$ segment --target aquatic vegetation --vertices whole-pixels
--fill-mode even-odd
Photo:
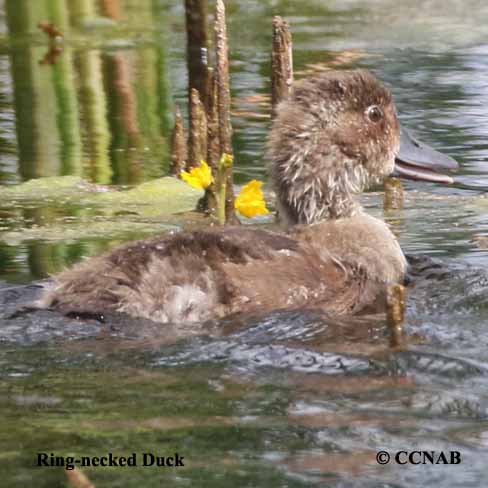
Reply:
[[[0,228],[0,241],[10,246],[16,246],[23,242],[40,240],[44,242],[75,241],[81,239],[101,239],[105,240],[134,238],[176,228],[181,224],[181,218],[174,215],[194,211],[203,194],[202,190],[195,189],[178,179],[171,177],[160,178],[140,184],[130,189],[116,189],[102,185],[96,185],[74,176],[36,178],[23,184],[0,188],[0,207],[11,217],[4,219]],[[30,205],[34,206],[38,209],[33,219],[28,219],[20,209]]]

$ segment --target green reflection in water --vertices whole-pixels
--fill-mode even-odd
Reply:
[[[79,110],[74,83],[75,75],[72,60],[73,55],[72,50],[68,48],[53,67],[53,80],[57,97],[57,122],[61,144],[59,144],[59,155],[61,162],[61,175],[82,175],[81,147],[81,134],[78,115]]]
[[[11,66],[14,89],[16,116],[17,137],[19,150],[19,163],[21,176],[25,179],[41,176],[60,174],[60,163],[56,148],[56,144],[59,139],[59,135],[56,117],[56,94],[51,71],[44,69],[39,63],[45,49],[43,46],[23,43],[11,51]],[[15,1],[9,0],[7,4],[7,20],[9,31],[12,36],[28,34],[33,31],[38,21],[48,16],[45,2],[30,2],[26,0]]]
[[[110,182],[112,173],[108,151],[110,143],[110,134],[107,119],[107,106],[106,97],[103,85],[101,53],[97,50],[85,50],[79,52],[77,56],[77,65],[80,81],[80,102],[83,108],[80,115],[86,139],[91,142],[86,151],[85,174],[89,180],[104,184]]]
[[[263,453],[286,449],[292,453],[311,446],[302,428],[290,428],[287,424],[285,391],[267,386],[243,385],[230,379],[221,381],[221,367],[186,367],[178,369],[147,369],[143,355],[136,354],[129,368],[123,356],[110,355],[102,361],[93,359],[65,343],[61,348],[27,347],[16,357],[17,375],[30,370],[33,374],[23,377],[3,377],[0,381],[0,397],[0,414],[3,418],[0,441],[4,468],[3,475],[9,486],[65,486],[65,476],[62,468],[36,468],[37,453],[45,452],[60,456],[103,456],[110,452],[117,456],[126,456],[136,452],[138,468],[99,467],[82,469],[96,485],[105,487],[126,486],[230,486],[306,486],[304,482],[295,481],[274,464],[263,459]],[[167,469],[140,466],[143,453],[169,457],[177,452],[184,457],[185,468]],[[261,416],[250,422],[240,418],[239,405],[243,402],[260,409]],[[71,357],[70,366],[60,366],[67,354]],[[217,392],[209,378],[214,378],[222,387]],[[0,358],[5,360],[10,353],[0,350]],[[20,440],[13,446],[12,438]]]
[[[164,44],[156,41],[156,44],[142,45],[136,50],[127,50],[108,53],[104,60],[105,78],[107,87],[110,128],[113,137],[110,152],[113,163],[114,182],[134,184],[165,173],[168,167],[169,151],[168,142],[171,128],[167,118],[170,111],[167,81]],[[142,26],[146,29],[154,30],[152,1],[137,2],[137,15],[135,12],[136,4],[132,2],[125,3],[126,14],[132,13],[134,20],[133,27]]]
[[[15,104],[20,173],[24,180],[42,176],[67,175],[82,175],[96,182],[136,183],[164,174],[169,154],[168,144],[170,125],[165,50],[154,37],[153,1],[128,2],[102,1],[103,10],[95,0],[42,0],[34,2],[27,0],[7,0],[7,22],[10,38],[14,41],[10,54]],[[65,36],[65,41],[56,45],[57,53],[49,58],[50,46],[36,25],[41,21],[53,22]],[[89,23],[98,18],[100,9],[113,17],[113,24]],[[125,46],[124,50],[113,49],[122,42]],[[165,29],[158,21],[158,30]]]

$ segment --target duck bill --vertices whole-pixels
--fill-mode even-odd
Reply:
[[[395,160],[395,167],[393,175],[407,179],[428,181],[447,184],[451,184],[454,182],[453,178],[442,173],[445,171],[451,171],[459,169],[458,163],[452,158],[435,150],[424,143],[418,141],[407,129],[400,127],[400,150]]]

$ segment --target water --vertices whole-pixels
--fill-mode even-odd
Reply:
[[[485,459],[488,448],[488,391],[486,351],[488,344],[488,251],[482,237],[488,236],[486,163],[488,154],[487,71],[488,7],[481,1],[322,1],[227,2],[230,39],[237,183],[266,178],[263,154],[269,122],[269,60],[271,15],[281,14],[291,21],[296,77],[331,68],[368,67],[393,90],[401,121],[423,140],[458,159],[462,166],[453,187],[408,183],[404,209],[383,211],[381,193],[371,192],[363,200],[370,213],[386,218],[413,260],[416,285],[410,290],[407,324],[410,345],[406,352],[389,352],[384,322],[379,316],[337,322],[307,311],[228,320],[187,330],[117,317],[82,322],[46,312],[7,319],[17,306],[39,293],[36,281],[136,234],[161,230],[161,221],[142,213],[107,215],[98,209],[60,198],[57,202],[31,197],[0,204],[0,392],[2,474],[5,486],[66,486],[62,468],[35,468],[38,451],[77,456],[180,453],[186,459],[185,468],[84,468],[96,486],[327,486],[334,487],[487,486]],[[121,1],[0,0],[0,189],[37,177],[75,174],[96,185],[131,186],[164,175],[168,167],[168,150],[173,104],[178,102],[185,112],[186,74],[183,3],[171,0]],[[376,451],[414,450],[460,451],[462,465],[380,466],[375,459]],[[51,18],[67,35],[55,64],[42,63],[50,47],[35,25]],[[94,220],[107,228],[104,236],[89,226]],[[170,228],[183,223],[163,220]]]

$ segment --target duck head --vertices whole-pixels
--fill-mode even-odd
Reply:
[[[350,217],[360,208],[356,196],[369,186],[382,180],[394,172],[396,159],[400,152],[400,140],[406,139],[400,128],[392,96],[388,89],[370,73],[364,70],[332,71],[296,83],[289,98],[279,105],[268,142],[268,155],[271,162],[270,173],[277,196],[277,203],[281,219],[288,224],[312,224],[324,219],[334,219]],[[421,162],[425,171],[414,173],[417,179],[433,172],[428,169],[428,156]],[[416,168],[416,162],[411,150],[405,158],[411,168]],[[443,167],[441,161],[433,170]],[[405,164],[403,160],[397,160],[398,164]]]

